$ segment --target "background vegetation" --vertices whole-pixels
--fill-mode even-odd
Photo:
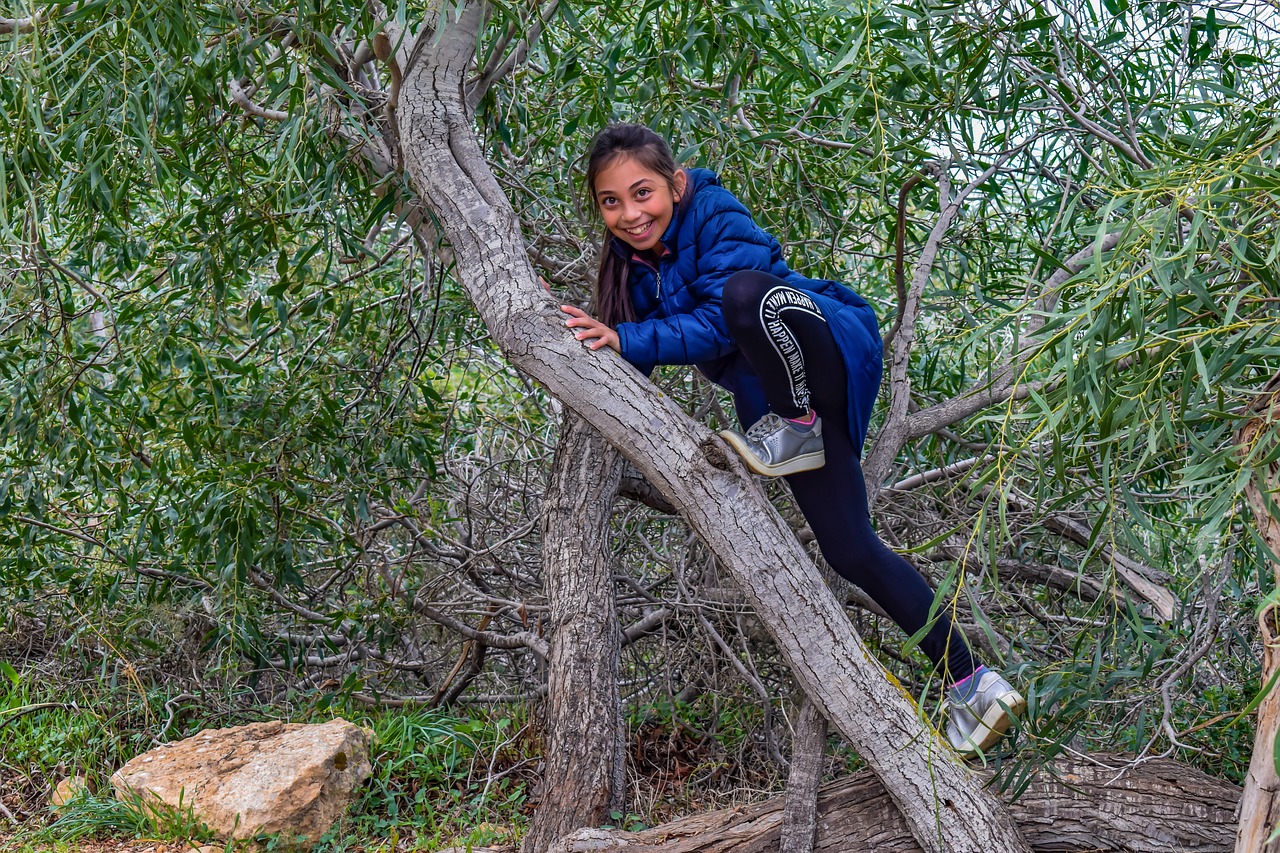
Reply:
[[[539,575],[538,505],[556,439],[558,404],[505,365],[460,294],[444,247],[422,241],[410,192],[394,170],[379,174],[356,149],[387,98],[380,81],[350,75],[353,46],[373,35],[376,17],[364,4],[181,4],[104,0],[70,7],[33,3],[0,33],[0,575],[0,820],[39,821],[54,782],[77,769],[99,780],[134,753],[214,724],[343,714],[374,723],[385,755],[352,834],[381,837],[400,824],[430,840],[515,823],[537,797],[538,705],[546,674],[536,655],[466,641],[455,625],[537,632],[545,606]],[[1280,367],[1276,12],[1262,3],[750,2],[496,5],[479,54],[476,118],[495,170],[522,216],[532,258],[566,299],[586,299],[599,230],[581,196],[579,156],[596,128],[615,119],[646,121],[668,136],[686,164],[715,168],[808,274],[848,281],[877,305],[885,332],[912,298],[921,312],[907,377],[916,411],[937,411],[987,387],[1013,389],[909,442],[891,460],[876,516],[882,533],[940,586],[985,660],[1013,672],[1032,700],[1028,719],[1002,758],[1014,783],[1063,749],[1167,753],[1239,782],[1253,742],[1246,710],[1257,689],[1256,610],[1273,592],[1270,569],[1239,495],[1273,447],[1235,448],[1241,416]],[[624,647],[632,822],[778,789],[796,690],[761,627],[678,519],[622,502],[612,531]],[[849,613],[890,670],[933,714],[938,686],[909,645],[854,592]],[[657,380],[701,419],[728,425],[725,400],[688,370],[668,368]],[[931,246],[940,253],[927,281],[913,282],[910,264]],[[963,197],[955,225],[935,234],[941,204]],[[904,216],[905,270],[895,271],[898,213]],[[522,38],[538,35],[526,57],[499,69]],[[410,3],[389,13],[412,22],[430,13]],[[460,818],[460,806],[492,808],[494,817]],[[832,773],[857,762],[837,748]],[[1082,271],[1052,278],[1073,255]]]

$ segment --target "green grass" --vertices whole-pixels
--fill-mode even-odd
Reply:
[[[85,838],[107,835],[118,835],[168,841],[188,840],[202,842],[212,841],[214,835],[194,814],[190,805],[179,804],[174,806],[152,800],[145,800],[141,795],[131,794],[123,799],[101,797],[85,792],[57,809],[57,819],[33,835],[39,839],[73,842]]]
[[[51,842],[45,841],[37,841],[30,838],[16,838],[6,841],[0,840],[0,850],[4,853],[74,853],[75,849],[70,843],[58,841]]]
[[[402,839],[413,838],[414,849],[429,850],[447,846],[485,845],[521,835],[525,824],[524,808],[537,746],[529,734],[523,710],[463,719],[437,710],[386,712],[352,719],[374,729],[373,773],[347,816],[314,848],[323,853],[340,853],[357,848],[365,849],[371,840],[386,841],[390,850]]]
[[[359,705],[342,707],[319,701],[282,713],[280,709],[244,707],[228,711],[229,702],[191,703],[186,715],[172,725],[166,740],[177,740],[201,730],[278,717],[290,722],[319,722],[338,716],[373,729],[372,773],[346,815],[314,849],[327,852],[390,850],[407,839],[410,849],[429,850],[451,845],[482,845],[517,837],[523,831],[527,793],[539,746],[531,734],[524,708],[466,717],[433,710],[373,711]],[[150,749],[165,717],[166,693],[131,682],[113,687],[85,680],[78,689],[49,685],[39,678],[0,669],[0,735],[6,743],[0,758],[0,792],[10,806],[20,800],[25,823],[0,846],[4,853],[69,850],[77,839],[112,836],[163,841],[212,839],[212,835],[185,809],[157,810],[137,802],[121,802],[109,797],[108,776],[127,760]],[[62,777],[83,774],[100,797],[88,792],[55,811],[46,804],[48,793]],[[288,839],[260,838],[264,849],[282,849]]]

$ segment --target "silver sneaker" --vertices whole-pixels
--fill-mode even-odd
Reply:
[[[990,669],[985,669],[978,677],[978,684],[973,694],[966,702],[949,695],[947,701],[949,711],[946,732],[949,742],[965,758],[977,756],[995,744],[1009,728],[1014,718],[1024,712],[1027,704],[1025,698],[1004,678]]]
[[[776,477],[820,468],[826,463],[821,432],[821,420],[816,418],[812,430],[799,431],[783,418],[773,413],[768,413],[753,425],[744,435],[734,430],[724,430],[719,433],[738,453],[750,469],[765,476]]]

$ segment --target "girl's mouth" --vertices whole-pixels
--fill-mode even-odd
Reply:
[[[638,238],[642,238],[647,235],[652,228],[654,221],[650,220],[642,225],[632,228],[625,228],[624,231],[630,236]]]

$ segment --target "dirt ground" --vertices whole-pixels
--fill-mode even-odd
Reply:
[[[73,843],[59,842],[46,848],[30,841],[18,842],[4,826],[0,825],[0,853],[19,851],[23,853],[79,853],[223,853],[226,849],[222,843],[202,844],[198,842],[160,842],[152,840],[126,839],[85,839]],[[485,847],[448,848],[437,853],[516,853],[518,847],[512,843],[506,845],[498,844]],[[396,851],[420,851],[424,849],[416,844],[412,837],[401,838]],[[355,848],[352,852],[365,849],[371,853],[391,853],[388,846],[384,845],[367,848]],[[244,844],[237,844],[233,849],[238,853],[244,853],[247,849]]]
[[[219,846],[207,846],[138,840],[101,840],[89,839],[52,849],[65,850],[69,853],[198,853],[222,853],[223,848]],[[0,834],[0,851],[10,849],[9,842]],[[27,850],[39,849],[27,841]]]

